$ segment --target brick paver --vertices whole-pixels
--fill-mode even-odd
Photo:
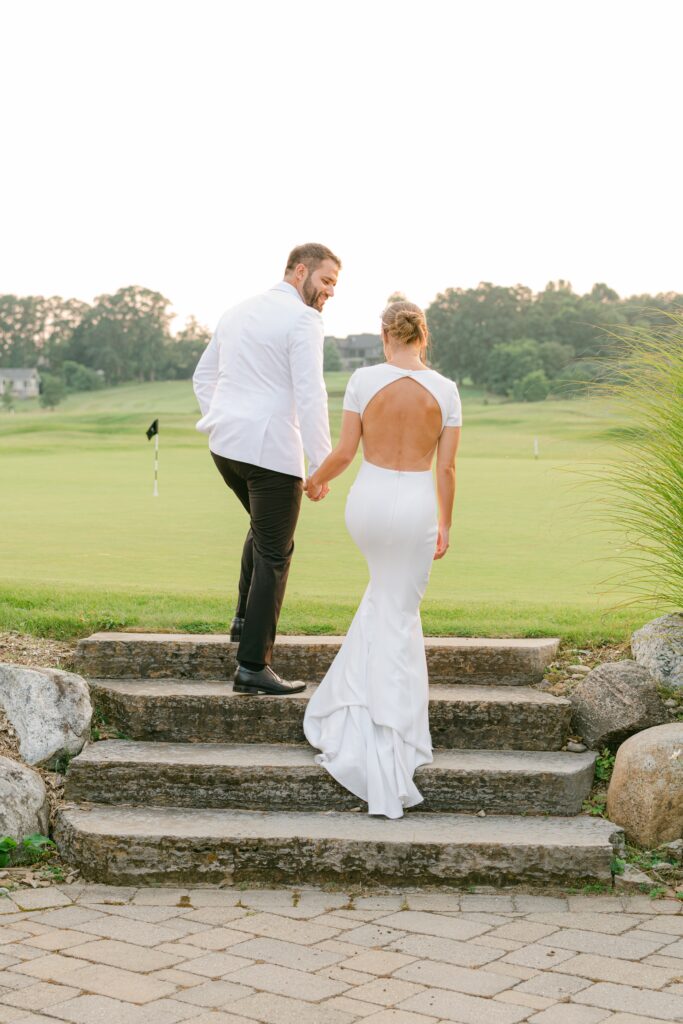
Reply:
[[[683,1017],[683,995],[639,989],[627,985],[599,982],[576,994],[574,999],[578,1002],[608,1009],[654,1015],[663,1020],[680,1021]]]
[[[589,1024],[651,1024],[683,1020],[683,907],[676,901],[633,896],[559,896],[421,892],[373,894],[360,898],[309,888],[301,890],[178,889],[123,889],[80,883],[73,886],[17,893],[0,901],[0,1024],[281,1024]]]

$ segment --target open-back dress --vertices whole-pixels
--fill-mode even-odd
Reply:
[[[304,731],[310,744],[321,751],[315,758],[339,783],[368,804],[368,813],[395,818],[423,799],[412,780],[416,767],[433,761],[428,716],[428,675],[419,606],[429,579],[437,537],[437,506],[432,471],[405,471],[380,467],[364,460],[347,498],[346,523],[350,535],[368,562],[370,581],[341,648],[305,710]],[[440,405],[443,428],[461,425],[460,401],[455,383],[430,369],[406,370],[386,363],[354,371],[348,385],[342,408],[361,415],[378,392],[401,378],[410,377],[428,390]]]

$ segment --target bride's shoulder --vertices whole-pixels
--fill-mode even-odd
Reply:
[[[360,367],[355,370],[353,375],[364,376],[376,375],[381,372],[387,365],[385,362],[376,364]]]
[[[455,381],[450,378],[431,368],[430,367],[430,371],[434,379],[442,383],[444,387],[453,388],[457,391],[457,385]]]
[[[349,379],[349,383],[353,382],[355,386],[371,382],[377,378],[382,377],[386,364],[375,364],[375,365],[360,367],[354,370]]]

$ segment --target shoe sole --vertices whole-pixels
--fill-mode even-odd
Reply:
[[[299,686],[286,691],[276,691],[260,687],[254,687],[241,684],[233,683],[233,692],[257,695],[286,696],[290,694],[299,693],[305,690],[305,685]]]

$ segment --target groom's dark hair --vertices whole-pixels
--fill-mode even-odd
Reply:
[[[296,247],[290,252],[285,270],[285,272],[293,271],[298,264],[303,264],[308,268],[309,272],[315,270],[322,261],[328,259],[334,262],[341,269],[341,260],[327,247],[321,244],[315,243],[307,243]]]

